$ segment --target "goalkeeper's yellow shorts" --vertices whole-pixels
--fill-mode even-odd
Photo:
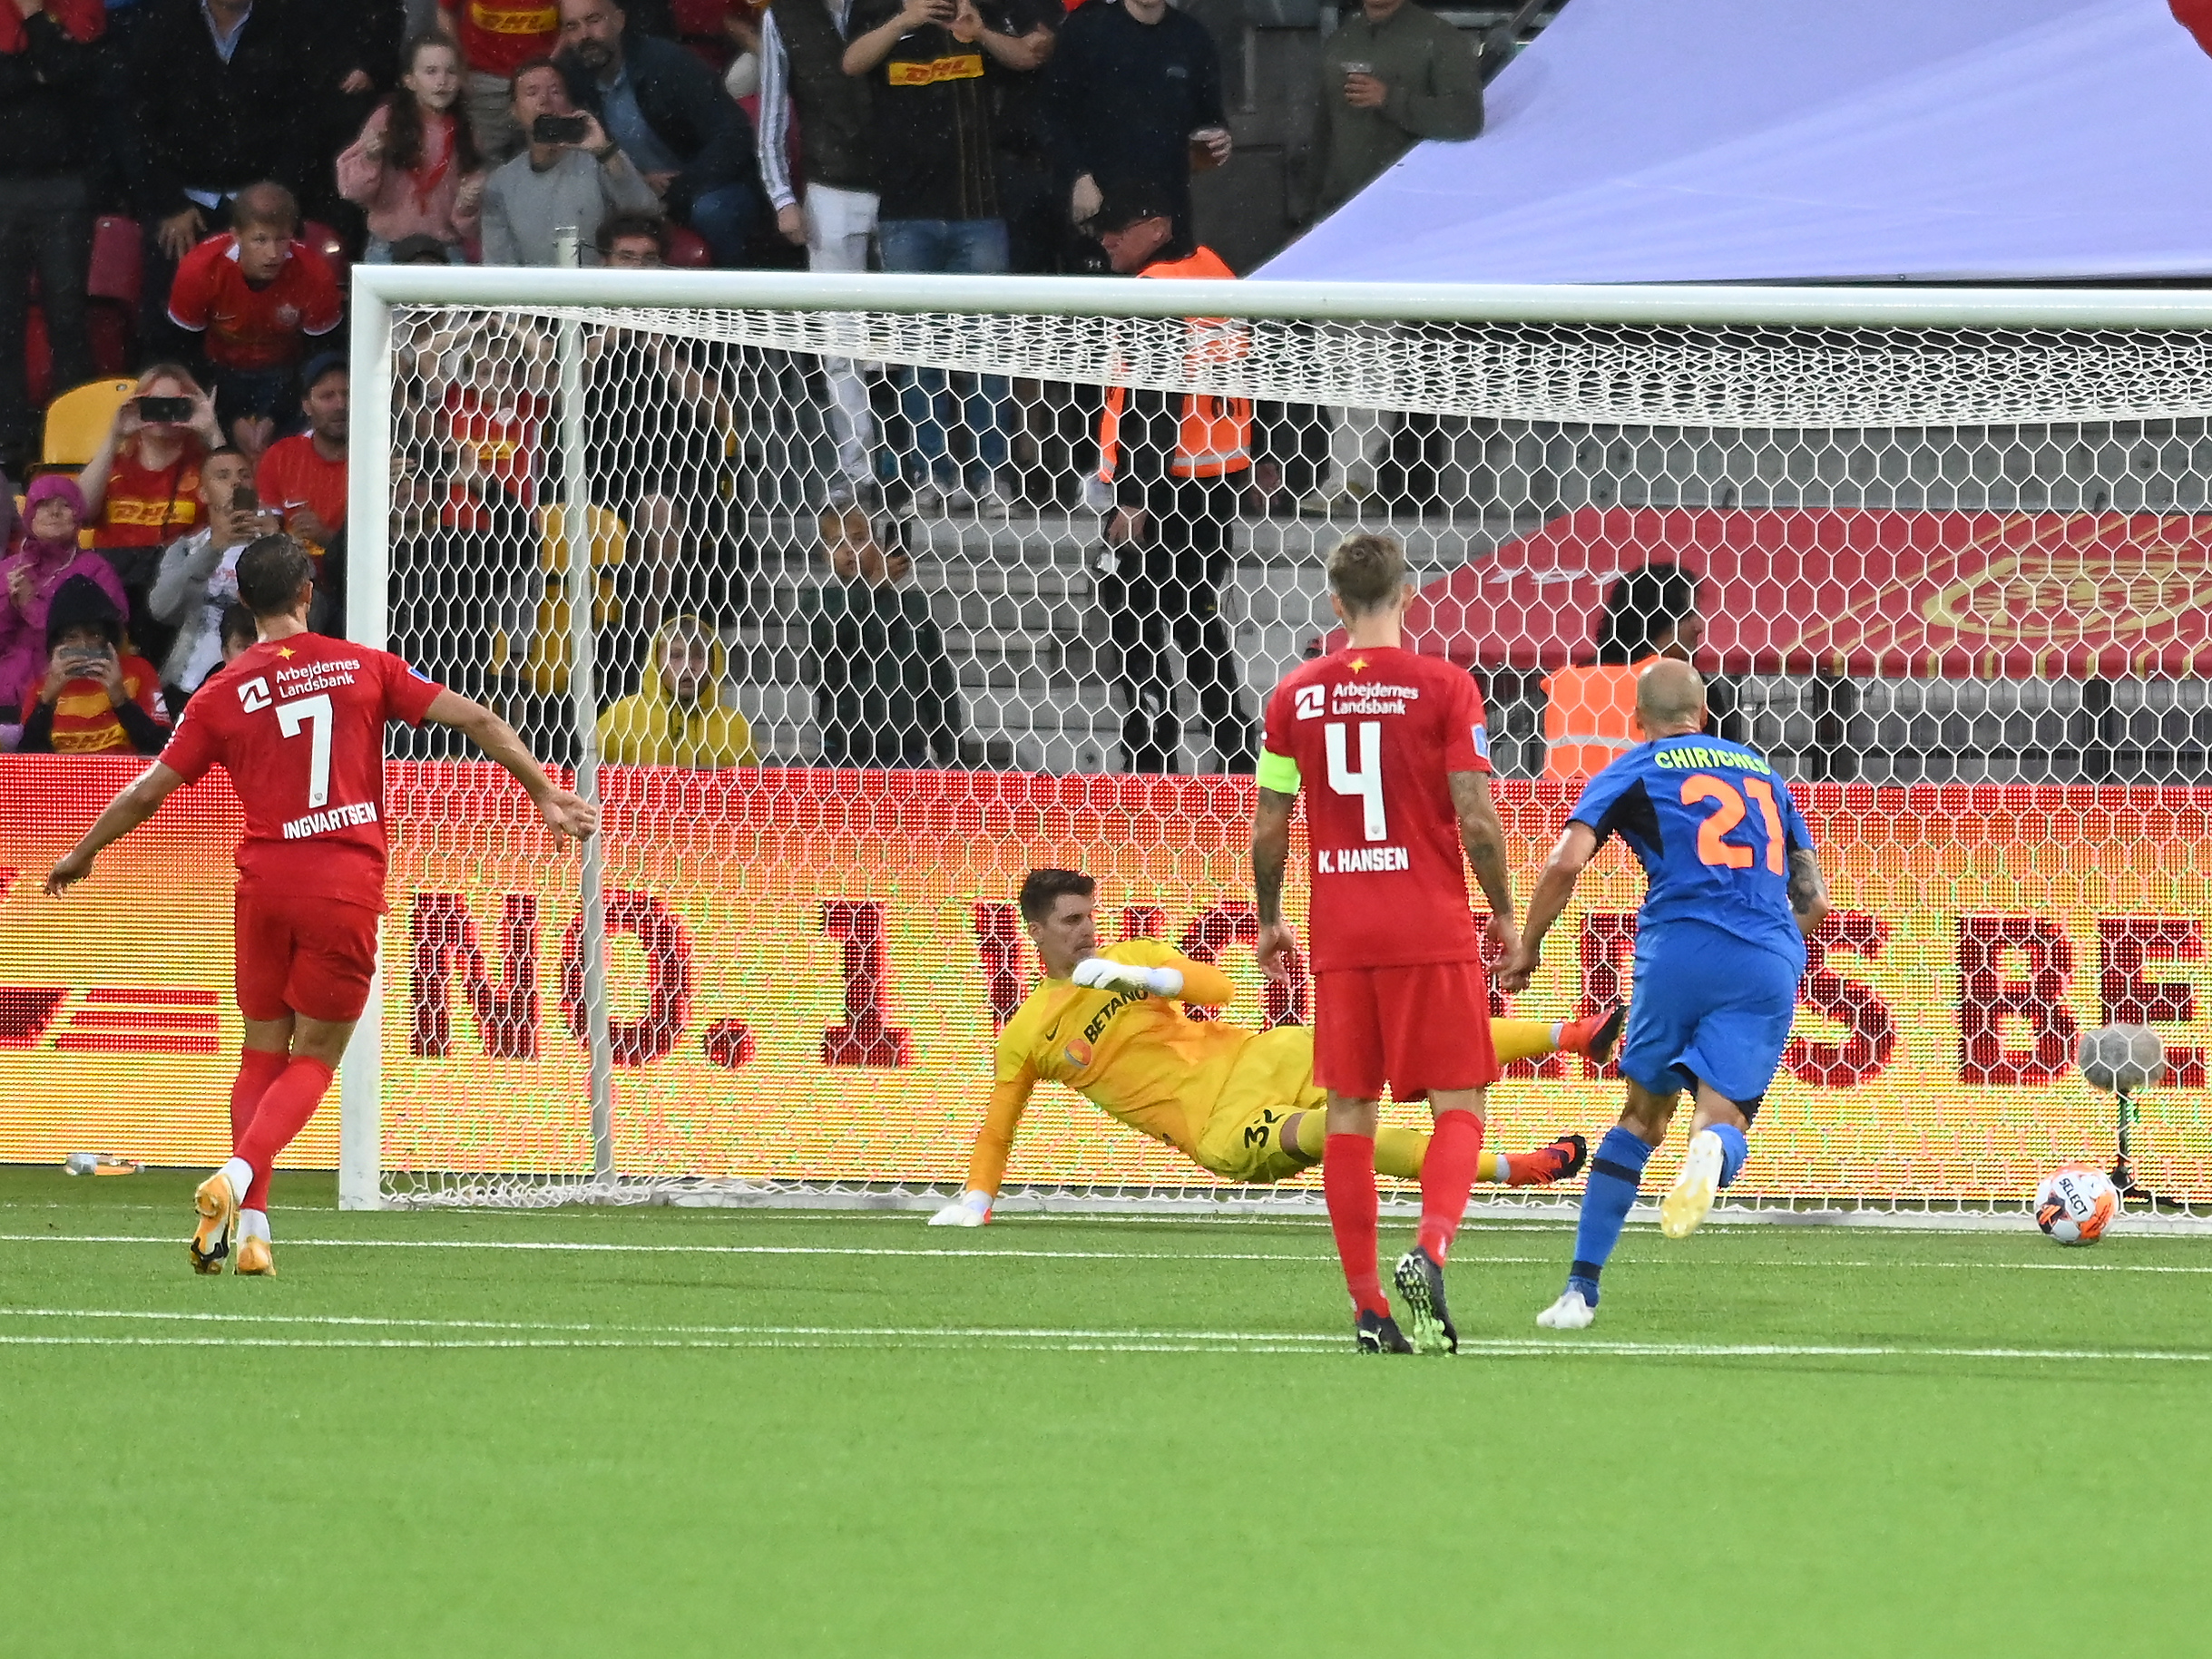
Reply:
[[[1277,1130],[1283,1119],[1297,1112],[1326,1109],[1326,1095],[1312,1079],[1313,1041],[1311,1028],[1284,1026],[1257,1034],[1242,1049],[1209,1117],[1195,1150],[1196,1160],[1209,1171],[1230,1181],[1252,1184],[1277,1183],[1313,1166],[1281,1150]]]

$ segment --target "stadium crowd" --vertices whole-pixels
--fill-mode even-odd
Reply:
[[[1200,21],[1151,0],[0,0],[0,463],[10,503],[0,621],[0,740],[28,742],[60,662],[85,665],[59,700],[118,717],[53,731],[62,748],[145,747],[125,704],[166,723],[217,665],[240,548],[279,527],[309,545],[321,582],[318,625],[342,629],[348,396],[344,272],[352,261],[553,264],[574,227],[580,261],[632,267],[806,263],[813,270],[1232,274],[1200,242],[1190,179],[1232,159],[1219,45]],[[1015,473],[1017,427],[1052,411],[1013,402],[1005,378],[824,360],[804,383],[837,458],[817,507],[827,590],[811,625],[824,742],[852,764],[948,762],[958,753],[959,698],[926,603],[902,582],[907,517],[949,512],[1004,518],[1033,493]],[[478,314],[403,353],[396,392],[395,615],[442,638],[445,660],[491,666],[503,618],[548,604],[549,340],[529,326]],[[593,334],[586,391],[593,501],[621,548],[599,683],[605,709],[680,707],[671,652],[729,624],[739,562],[727,471],[745,363],[731,352],[606,329]],[[1217,639],[1225,516],[1277,500],[1266,412],[1245,407],[1228,464],[1189,486],[1183,411],[1123,410],[1106,539],[1121,549],[1114,636],[1150,663],[1170,634],[1191,660],[1228,761],[1248,766],[1249,734]],[[1332,43],[1311,93],[1323,142],[1315,206],[1326,211],[1423,136],[1471,137],[1482,125],[1476,54],[1457,31],[1407,0],[1364,0]],[[1378,431],[1346,414],[1333,487],[1356,489]],[[508,701],[566,690],[557,662],[507,662]],[[115,612],[109,673],[83,655],[111,620],[89,614],[85,580]],[[1160,701],[1157,666],[1128,669],[1131,723]],[[1173,765],[1150,737],[1132,737],[1131,765]],[[708,751],[665,737],[639,756]]]

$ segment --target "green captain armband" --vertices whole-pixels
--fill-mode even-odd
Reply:
[[[1256,782],[1259,787],[1294,797],[1298,792],[1301,781],[1300,772],[1296,762],[1290,758],[1263,750],[1259,756],[1256,774]]]

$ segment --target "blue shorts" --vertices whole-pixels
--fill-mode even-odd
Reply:
[[[1632,1000],[1619,1065],[1623,1075],[1661,1097],[1703,1082],[1738,1105],[1756,1102],[1771,1083],[1790,1035],[1804,963],[1703,923],[1678,922],[1639,931],[1634,960]]]

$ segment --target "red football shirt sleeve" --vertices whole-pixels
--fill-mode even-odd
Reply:
[[[212,765],[223,758],[221,741],[204,711],[190,706],[178,717],[171,737],[159,756],[159,763],[180,776],[188,784],[197,781]]]
[[[215,294],[213,254],[220,251],[220,240],[205,242],[189,253],[177,268],[169,302],[170,319],[178,326],[195,332],[204,332],[209,327]]]
[[[1472,676],[1455,669],[1450,670],[1453,687],[1446,704],[1446,723],[1444,737],[1445,772],[1491,772],[1490,744],[1481,695]]]
[[[303,259],[303,274],[308,279],[303,285],[300,327],[304,334],[313,337],[328,334],[338,327],[342,318],[342,300],[334,271],[318,252],[303,248],[295,249],[294,258]]]
[[[387,653],[379,653],[386,718],[397,718],[411,726],[420,726],[431,704],[444,688],[399,658]]]

